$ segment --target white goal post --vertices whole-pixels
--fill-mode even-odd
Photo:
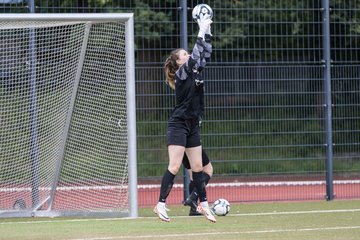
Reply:
[[[137,194],[136,135],[134,39],[134,22],[132,13],[106,13],[102,14],[0,14],[0,141],[0,217],[61,216],[138,217]]]

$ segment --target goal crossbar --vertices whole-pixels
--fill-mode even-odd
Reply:
[[[117,21],[128,22],[133,21],[133,13],[103,13],[85,14],[87,13],[81,14],[56,14],[42,13],[40,14],[34,13],[30,14],[1,14],[0,19],[3,21],[20,21],[18,20],[25,21],[64,21],[68,22],[75,21],[79,22],[80,21],[112,21],[116,20]]]

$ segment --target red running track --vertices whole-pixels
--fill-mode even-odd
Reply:
[[[319,181],[293,181],[291,182],[265,182],[243,183],[219,183],[209,184],[207,188],[207,193],[208,201],[212,202],[219,198],[224,198],[231,202],[256,202],[279,201],[296,201],[319,200],[326,200],[326,187],[325,182]],[[336,199],[360,199],[360,183],[359,179],[354,181],[339,181],[334,183],[334,194]],[[143,185],[144,187],[139,189],[138,194],[138,200],[139,206],[149,206],[157,204],[160,185]],[[183,189],[181,184],[175,184],[167,200],[167,204],[181,204],[183,199]]]
[[[233,182],[221,183],[223,182],[212,183],[207,186],[207,195],[210,203],[219,198],[224,198],[231,202],[257,202],[280,201],[297,201],[320,200],[325,200],[326,190],[326,186],[324,181],[294,181],[282,182],[272,181],[270,182],[244,182],[246,183]],[[78,210],[85,209],[116,209],[128,206],[126,201],[120,199],[127,199],[126,191],[122,188],[117,186],[77,186],[75,187],[68,187],[59,190],[55,198],[54,209]],[[7,186],[0,189],[0,211],[12,210],[16,200],[22,199],[27,207],[31,207],[31,191],[29,187],[16,188]],[[360,180],[344,180],[334,182],[334,191],[335,199],[360,199]],[[138,185],[138,206],[143,207],[154,206],[158,200],[160,184],[143,184]],[[167,200],[167,204],[182,204],[183,196],[183,189],[182,184],[175,184]],[[40,193],[40,202],[45,200],[49,193],[49,189],[43,189]],[[46,203],[42,209],[47,209]]]

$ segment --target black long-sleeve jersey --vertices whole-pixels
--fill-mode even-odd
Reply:
[[[179,68],[175,74],[175,85],[176,101],[176,105],[172,112],[171,116],[172,118],[189,119],[193,119],[198,120],[202,117],[204,109],[204,82],[202,77],[201,72],[205,66],[211,55],[212,51],[212,36],[207,34],[205,36],[205,40],[199,37],[196,42],[190,57],[188,61]]]

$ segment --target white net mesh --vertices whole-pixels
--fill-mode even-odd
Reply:
[[[81,59],[81,50],[84,42],[86,23],[61,24],[49,22],[37,24],[32,22],[28,28],[25,23],[14,23],[0,24],[0,67],[1,71],[0,100],[0,200],[0,211],[38,209],[47,209],[52,203],[51,210],[88,211],[103,212],[128,210],[127,186],[128,178],[127,170],[127,130],[126,101],[125,24],[120,22],[93,23],[87,40],[85,58]],[[76,88],[76,78],[78,70],[82,69],[78,88]],[[68,117],[71,116],[68,135],[66,130]],[[51,188],[56,185],[55,194],[51,198]],[[71,97],[77,89],[74,103]],[[61,147],[65,138],[65,148]]]

